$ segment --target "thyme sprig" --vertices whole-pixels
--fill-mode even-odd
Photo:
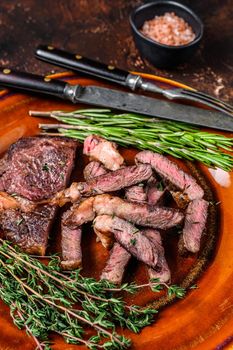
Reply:
[[[210,167],[218,167],[228,171],[233,168],[233,155],[222,151],[232,151],[233,142],[233,138],[229,138],[222,135],[203,131],[187,124],[179,122],[166,121],[155,118],[146,117],[142,115],[129,113],[120,114],[116,114],[107,109],[85,109],[69,112],[58,111],[44,112],[30,111],[30,115],[42,117],[51,117],[65,124],[39,124],[40,128],[46,132],[57,129],[60,134],[83,141],[89,134],[97,134],[126,147],[131,146],[140,149],[146,149],[161,153],[172,155],[177,158],[181,158],[193,161],[197,160]]]
[[[169,286],[165,284],[160,284],[158,280],[152,280],[147,284],[139,286],[133,283],[122,285],[118,287],[107,281],[98,281],[93,278],[82,277],[79,270],[71,272],[68,276],[60,272],[60,261],[58,256],[52,256],[47,265],[13,247],[7,242],[0,239],[0,297],[10,308],[11,316],[16,326],[21,329],[26,329],[27,333],[33,337],[39,350],[49,350],[50,346],[48,341],[50,331],[55,332],[63,337],[68,343],[85,345],[92,350],[103,349],[127,349],[131,344],[130,340],[117,332],[116,327],[128,328],[137,334],[142,328],[152,323],[157,310],[149,307],[141,308],[136,305],[127,305],[118,293],[122,291],[134,293],[140,288],[151,287],[154,291],[159,292],[165,287],[169,295],[174,294],[178,297],[184,297],[185,290],[177,286]],[[88,337],[90,327],[94,334]]]

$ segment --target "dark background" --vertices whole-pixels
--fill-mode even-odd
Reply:
[[[153,73],[174,79],[190,85],[198,89],[206,91],[226,101],[233,101],[233,0],[192,0],[180,1],[190,6],[203,20],[205,27],[204,38],[200,49],[190,62],[173,70],[159,70],[153,67],[147,62],[141,59],[134,45],[129,26],[128,17],[132,9],[144,2],[137,0],[28,0],[21,1],[9,0],[0,2],[0,65],[43,74],[53,71],[58,72],[64,70],[38,61],[34,58],[34,49],[40,43],[53,45],[76,53],[91,58],[126,69]]]

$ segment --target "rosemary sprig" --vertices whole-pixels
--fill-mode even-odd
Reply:
[[[136,333],[146,326],[152,323],[157,311],[151,308],[141,308],[135,305],[127,305],[119,295],[120,291],[134,293],[140,288],[151,287],[155,292],[159,292],[165,287],[169,295],[174,294],[178,297],[184,297],[185,290],[177,286],[169,286],[165,284],[160,284],[158,280],[153,280],[148,284],[139,286],[133,283],[129,284],[124,284],[118,287],[107,281],[97,281],[92,278],[81,277],[79,270],[73,271],[67,276],[60,271],[58,256],[52,256],[47,265],[13,247],[7,242],[0,239],[0,297],[10,308],[12,318],[17,327],[26,329],[27,333],[33,337],[38,349],[50,350],[48,339],[51,330],[62,336],[68,343],[85,345],[91,349],[124,349],[130,347],[131,341],[115,331],[117,326],[127,328]],[[86,327],[93,329],[94,335],[88,338]]]
[[[165,121],[155,118],[151,118],[136,114],[129,113],[121,114],[116,114],[106,109],[85,109],[68,112],[59,111],[43,112],[30,111],[30,115],[51,117],[65,124],[40,124],[40,128],[47,132],[53,130],[57,130],[62,135],[75,138],[82,141],[90,134],[97,134],[126,147],[131,146],[140,149],[146,149],[161,153],[169,154],[177,158],[181,158],[199,161],[210,167],[218,167],[228,171],[233,168],[233,155],[222,151],[232,151],[233,142],[233,138],[229,138],[222,135],[202,131],[185,123],[169,121]]]

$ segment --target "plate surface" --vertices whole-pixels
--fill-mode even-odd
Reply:
[[[224,186],[218,184],[205,166],[199,166],[202,172],[215,193],[216,198],[221,202],[219,206],[220,216],[217,243],[213,256],[209,261],[207,269],[203,272],[197,282],[199,288],[188,292],[187,296],[183,300],[177,301],[163,309],[159,314],[157,321],[151,326],[146,328],[138,335],[126,333],[133,341],[132,349],[139,350],[149,350],[153,349],[166,350],[184,350],[193,349],[197,350],[222,349],[232,349],[233,339],[233,248],[232,230],[233,222],[232,210],[233,186],[233,175],[222,172],[218,175],[225,181]],[[28,116],[28,110],[73,110],[76,106],[59,100],[28,96],[5,91],[0,93],[0,153],[5,152],[10,145],[21,137],[34,135],[39,133],[37,125],[42,120]],[[14,350],[18,349],[31,350],[35,348],[33,340],[28,337],[24,331],[19,331],[13,324],[9,315],[8,307],[0,301],[0,350]],[[108,254],[99,244],[97,249],[93,237],[89,234],[91,251],[84,251],[84,273],[89,274],[91,270],[93,275],[98,276],[99,271],[104,265]],[[54,76],[74,83],[101,85],[98,81],[80,78],[67,73]],[[177,281],[182,280],[189,269],[196,262],[195,258],[185,259],[187,265],[179,271],[175,277]],[[152,293],[143,291],[132,300],[142,305],[146,302],[152,301],[154,297]],[[53,338],[56,342],[52,349],[67,349],[72,350],[85,348],[81,346],[66,345],[59,337]],[[137,266],[136,280],[141,282],[145,280],[143,267]],[[132,162],[135,151],[126,149],[123,154],[128,162]],[[171,86],[180,84],[147,75],[147,78],[154,79]],[[80,157],[80,173],[86,160]],[[95,264],[99,266],[93,271],[91,267]],[[76,108],[87,108],[79,104]],[[175,271],[177,261],[172,268]],[[182,260],[177,263],[182,266]]]

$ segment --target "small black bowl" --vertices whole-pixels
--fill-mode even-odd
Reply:
[[[182,4],[172,1],[153,1],[140,6],[133,11],[130,16],[130,23],[132,30],[134,39],[136,46],[143,57],[157,67],[162,68],[171,68],[183,63],[193,56],[201,41],[203,34],[203,24],[197,15],[190,9]],[[167,12],[173,12],[178,16],[184,19],[192,28],[196,38],[191,42],[187,44],[178,46],[170,46],[159,43],[143,35],[140,31],[145,21],[153,19],[156,15],[160,16],[165,14]]]

